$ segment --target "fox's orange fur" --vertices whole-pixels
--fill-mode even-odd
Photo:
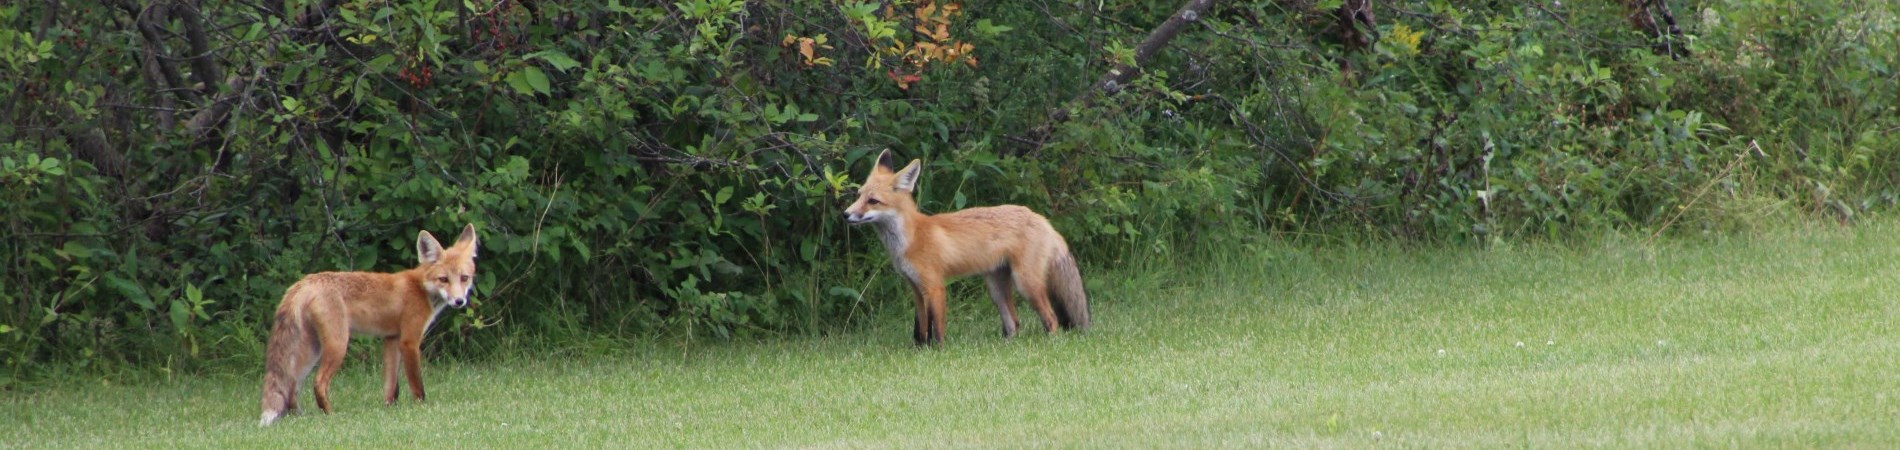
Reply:
[[[385,381],[385,404],[394,404],[399,395],[398,370],[405,369],[410,390],[417,401],[426,400],[420,373],[420,344],[425,331],[444,307],[466,307],[474,281],[477,238],[473,224],[467,225],[454,245],[445,249],[428,231],[420,232],[417,244],[420,266],[398,273],[326,272],[311,274],[289,287],[277,309],[267,348],[260,426],[267,426],[286,413],[297,411],[297,388],[314,367],[319,370],[312,386],[320,410],[330,413],[329,390],[331,379],[342,363],[352,333],[382,338]]]
[[[874,225],[897,269],[911,284],[917,299],[913,338],[917,344],[941,344],[944,333],[946,304],[944,283],[956,277],[984,273],[990,295],[1001,315],[1003,336],[1015,336],[1018,326],[1011,288],[1027,297],[1050,334],[1061,328],[1080,329],[1090,325],[1088,300],[1080,274],[1064,238],[1040,215],[1024,207],[1013,205],[973,208],[931,216],[919,211],[912,196],[921,167],[916,159],[900,170],[893,169],[890,151],[885,150],[861,187],[858,199],[845,211],[848,223]]]

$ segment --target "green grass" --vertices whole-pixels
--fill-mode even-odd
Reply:
[[[1666,242],[1649,249],[1637,238],[1607,238],[1580,245],[1480,249],[1278,248],[1252,254],[1202,257],[1202,265],[1178,270],[1093,270],[1098,326],[1086,333],[1001,340],[979,281],[959,283],[945,349],[910,348],[907,315],[852,335],[721,345],[642,344],[606,357],[522,359],[481,364],[435,364],[425,373],[433,400],[384,408],[373,354],[355,355],[335,386],[338,414],[291,417],[268,429],[256,428],[259,386],[256,374],[119,386],[77,381],[0,399],[0,447],[43,448],[142,446],[227,447],[439,446],[522,447],[1263,447],[1900,447],[1900,278],[1900,225],[1881,223],[1849,229],[1809,225],[1749,237]]]

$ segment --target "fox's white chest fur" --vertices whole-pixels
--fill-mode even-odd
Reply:
[[[902,216],[896,216],[878,223],[876,228],[880,239],[886,247],[895,269],[913,283],[918,281],[917,272],[907,259],[906,255],[909,245],[909,240],[904,231],[905,224]]]

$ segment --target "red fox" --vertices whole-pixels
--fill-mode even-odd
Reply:
[[[983,272],[989,293],[1001,315],[1003,337],[1014,337],[1018,327],[1011,287],[1028,298],[1048,333],[1056,333],[1058,328],[1083,329],[1090,325],[1088,300],[1078,268],[1064,238],[1043,217],[1022,206],[1010,205],[972,208],[938,215],[927,215],[919,211],[912,196],[921,168],[917,159],[900,170],[894,170],[890,150],[885,149],[860,189],[858,198],[845,212],[848,224],[873,224],[898,271],[910,282],[917,300],[913,337],[917,345],[940,345],[944,335],[946,304],[944,283],[953,278]]]
[[[444,307],[466,307],[474,280],[477,239],[474,225],[468,224],[454,245],[445,249],[428,231],[420,231],[417,244],[420,266],[398,273],[328,272],[310,274],[288,288],[277,309],[267,348],[260,426],[268,426],[283,415],[297,410],[297,388],[314,367],[321,367],[314,382],[314,396],[321,411],[330,414],[329,387],[332,377],[341,365],[352,333],[383,338],[385,404],[394,404],[398,397],[398,370],[405,367],[410,390],[417,401],[426,400],[420,375],[420,343],[427,328]]]

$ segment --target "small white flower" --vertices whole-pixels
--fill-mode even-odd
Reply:
[[[1525,347],[1525,345],[1522,341],[1518,341],[1515,345],[1517,348],[1521,348]]]
[[[1443,348],[1437,350],[1437,355],[1440,356],[1444,356],[1446,352]]]
[[[1549,340],[1551,341],[1547,341],[1546,345],[1549,346],[1555,345],[1554,344],[1554,340]]]
[[[1656,343],[1657,346],[1664,346],[1665,344],[1665,340],[1658,340]]]

